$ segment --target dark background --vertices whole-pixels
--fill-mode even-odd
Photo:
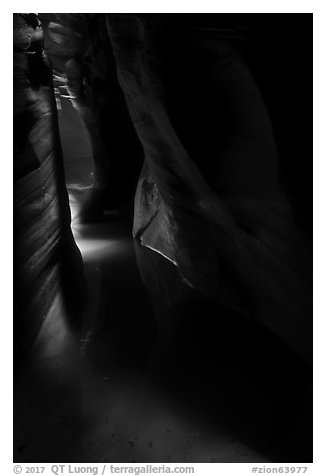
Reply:
[[[247,44],[245,48],[245,56],[259,86],[270,114],[277,144],[279,150],[282,179],[285,189],[294,207],[297,222],[307,234],[311,234],[312,218],[312,129],[313,125],[312,116],[312,35],[313,21],[312,14],[248,14],[242,16],[246,21],[248,29]]]
[[[239,27],[239,32],[243,35],[242,52],[244,58],[253,73],[268,109],[271,119],[280,157],[281,180],[289,199],[293,205],[297,224],[309,236],[312,231],[312,129],[312,108],[313,24],[313,14],[272,14],[250,13],[246,14],[174,14],[175,21],[196,26],[211,27]]]

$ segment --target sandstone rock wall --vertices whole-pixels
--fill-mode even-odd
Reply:
[[[29,350],[43,323],[57,293],[63,293],[68,317],[77,319],[84,305],[81,296],[85,296],[83,284],[81,256],[72,236],[70,225],[70,212],[64,177],[62,154],[57,122],[57,115],[53,91],[52,70],[43,49],[43,31],[36,15],[26,15],[14,14],[14,186],[14,314],[15,352],[17,358],[21,358]]]

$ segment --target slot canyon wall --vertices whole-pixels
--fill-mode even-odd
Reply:
[[[57,114],[53,89],[52,68],[44,52],[43,43],[43,30],[36,15],[14,14],[14,36],[13,40],[14,54],[14,100],[13,109],[14,131],[14,314],[14,356],[18,365],[31,348],[58,293],[62,293],[67,315],[71,321],[76,323],[84,306],[85,287],[83,279],[82,263],[79,251],[75,244],[70,227],[70,211],[64,177],[63,160],[57,121]]]
[[[64,281],[80,285],[80,262],[69,227],[69,209],[65,185],[53,90],[52,75],[42,45],[51,58],[59,84],[62,80],[89,133],[95,166],[95,187],[81,217],[86,223],[103,218],[103,211],[113,209],[132,201],[142,163],[145,158],[136,193],[133,235],[141,244],[158,252],[176,264],[185,281],[204,295],[248,317],[260,320],[307,360],[311,360],[311,256],[309,236],[310,159],[310,137],[306,119],[301,123],[293,117],[297,109],[309,112],[309,94],[298,97],[302,85],[309,86],[306,74],[292,84],[293,92],[289,93],[290,82],[300,70],[290,73],[290,66],[299,68],[301,56],[306,63],[305,37],[296,38],[297,45],[291,44],[291,64],[287,67],[285,55],[278,59],[284,39],[264,41],[270,48],[257,50],[253,63],[253,74],[243,58],[243,44],[247,41],[238,23],[261,25],[258,37],[263,35],[265,16],[228,15],[124,14],[39,14],[44,29],[34,15],[15,15],[14,59],[15,201],[15,292],[19,315],[34,316],[15,319],[16,327],[29,320],[27,335],[35,335],[40,324],[35,316],[44,316],[61,277],[74,308],[74,290],[69,290]],[[271,16],[268,23],[282,26],[284,35],[291,18]],[[309,24],[297,17],[298,26],[303,29]],[[283,123],[279,115],[290,118],[288,124]]]
[[[116,60],[120,85],[125,95],[129,111],[145,153],[145,162],[136,193],[133,236],[143,245],[162,254],[176,265],[185,281],[207,298],[215,300],[243,315],[258,320],[280,337],[298,354],[308,362],[312,359],[312,324],[311,261],[309,241],[296,223],[295,214],[280,177],[280,158],[269,113],[256,81],[242,56],[242,34],[238,27],[229,25],[230,19],[216,14],[206,19],[196,14],[184,23],[172,15],[158,19],[155,15],[115,15],[107,15],[108,30]]]
[[[91,145],[94,165],[95,184],[91,195],[81,211],[79,220],[88,223],[103,219],[103,211],[132,205],[137,182],[144,157],[143,150],[128,111],[123,92],[119,86],[115,62],[110,39],[107,31],[105,14],[38,14],[44,30],[45,49],[53,65],[59,90],[64,91],[69,95],[74,106],[87,129]]]
[[[312,462],[312,269],[311,250],[312,92],[311,77],[312,15],[275,14],[14,14],[14,352],[16,375],[14,389],[14,462],[136,461],[235,462]]]

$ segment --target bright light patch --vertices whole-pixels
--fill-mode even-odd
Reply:
[[[84,261],[94,261],[106,259],[121,253],[125,254],[130,247],[130,239],[114,239],[110,238],[107,224],[102,223],[92,224],[84,224],[80,223],[80,214],[82,205],[81,194],[87,192],[87,188],[81,188],[79,189],[69,189],[68,193],[69,197],[69,202],[71,214],[71,229],[76,243],[83,257]]]

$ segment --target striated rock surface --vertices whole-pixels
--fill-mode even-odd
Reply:
[[[107,32],[105,14],[41,14],[45,32],[45,49],[52,61],[58,77],[66,87],[73,104],[87,128],[91,142],[95,176],[95,185],[91,199],[84,209],[82,218],[85,222],[100,219],[103,211],[119,208],[133,199],[143,158],[143,152],[127,109],[125,99],[118,82],[115,61]]]
[[[68,318],[76,319],[83,307],[85,294],[80,253],[73,239],[70,227],[70,213],[64,177],[61,146],[59,138],[51,68],[43,51],[43,31],[36,15],[14,14],[14,295],[15,299],[14,307],[15,353],[18,359],[25,355],[31,347],[57,294],[63,293]]]
[[[164,22],[155,23],[158,16],[107,14],[108,28],[117,63],[119,81],[125,95],[131,117],[145,152],[145,163],[139,182],[135,200],[134,235],[142,244],[162,254],[176,265],[187,282],[205,296],[215,299],[247,316],[257,318],[287,342],[293,350],[307,360],[311,360],[312,313],[310,263],[306,244],[293,225],[292,212],[280,187],[278,173],[278,155],[267,111],[253,77],[241,58],[236,31],[192,26],[173,37],[173,29],[166,28]]]

